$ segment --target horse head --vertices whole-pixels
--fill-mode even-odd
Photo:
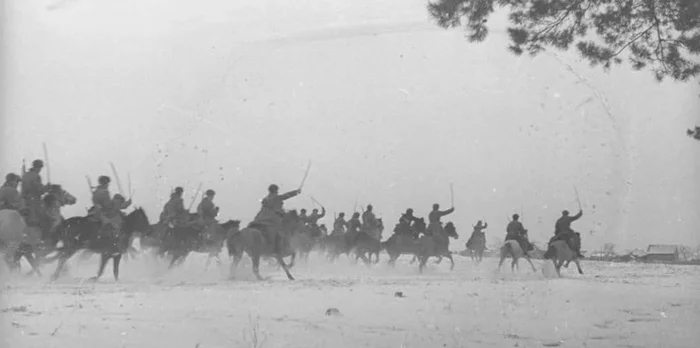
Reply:
[[[50,184],[47,190],[48,194],[55,196],[55,198],[61,206],[66,205],[72,205],[77,202],[77,198],[62,188],[62,186],[57,184]]]
[[[444,228],[444,231],[447,235],[448,236],[454,239],[458,239],[459,237],[458,232],[457,234],[456,228],[453,223],[451,221],[447,223]]]
[[[230,232],[237,232],[240,228],[240,220],[232,220],[232,219],[220,225],[227,233]]]
[[[133,211],[126,216],[125,220],[125,224],[130,233],[139,232],[143,234],[147,234],[152,228],[148,218],[143,208],[141,207],[136,207]]]

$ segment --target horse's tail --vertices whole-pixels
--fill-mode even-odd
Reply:
[[[501,251],[502,255],[506,255],[511,254],[509,255],[515,256],[515,253],[512,246],[510,242],[506,242],[501,248]]]
[[[556,249],[553,245],[549,245],[547,250],[544,254],[544,259],[550,260],[548,259],[554,259],[556,255]]]

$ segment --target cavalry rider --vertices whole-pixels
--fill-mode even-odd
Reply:
[[[205,193],[205,195],[202,199],[197,208],[197,213],[199,217],[199,223],[206,235],[209,231],[209,229],[217,223],[216,216],[218,215],[219,209],[213,202],[215,195],[215,190],[208,189]]]
[[[454,212],[454,207],[444,211],[439,211],[440,206],[436,203],[432,205],[433,210],[429,214],[428,219],[429,217],[429,224],[427,229],[428,235],[437,235],[442,232],[443,226],[442,228],[441,217],[448,215]]]
[[[99,231],[102,236],[109,234],[110,227],[114,233],[120,232],[121,218],[120,214],[113,215],[113,202],[109,190],[109,186],[111,179],[107,176],[102,175],[98,179],[98,185],[92,193],[92,198],[93,206],[88,213],[96,218],[102,223]]]
[[[182,187],[176,187],[174,191],[171,194],[169,201],[166,203],[160,216],[160,223],[166,225],[172,224],[174,226],[183,224],[187,222],[188,218],[188,213],[184,206],[184,202],[182,197],[183,191],[184,191]]]
[[[357,233],[361,227],[362,225],[360,221],[360,214],[359,212],[355,212],[347,223],[347,232],[345,233]]]
[[[24,173],[22,179],[21,195],[24,203],[24,207],[28,209],[27,225],[38,225],[41,214],[42,203],[41,198],[43,194],[47,191],[48,185],[43,184],[40,174],[39,174],[44,165],[42,160],[37,159],[32,162],[32,168]]]
[[[518,242],[525,255],[529,257],[528,253],[529,245],[526,237],[527,231],[519,220],[519,214],[514,214],[506,229],[507,234],[505,240],[506,241],[510,240],[514,240]]]
[[[304,208],[302,208],[299,213],[298,218],[305,227],[309,221],[309,217],[307,214],[307,210]]]
[[[414,211],[412,208],[408,208],[405,213],[400,216],[399,222],[394,231],[400,234],[413,235],[413,233],[411,230],[411,224],[419,219],[413,215]]]
[[[18,175],[13,173],[6,174],[5,182],[0,188],[0,210],[12,210],[19,211],[21,207],[21,200],[19,192],[17,188],[21,179]]]
[[[482,231],[488,227],[488,223],[484,223],[480,220],[478,220],[477,224],[473,226],[473,232],[468,241],[466,245],[467,248],[470,248],[471,244],[473,243],[474,239],[478,237],[485,238],[485,232]]]
[[[301,189],[293,190],[281,195],[279,193],[279,187],[273,184],[268,187],[268,194],[261,202],[261,209],[249,226],[254,225],[261,229],[263,235],[267,242],[272,244],[275,252],[278,253],[281,246],[278,242],[281,231],[282,224],[282,220],[285,215],[283,207],[284,201],[301,193]]]
[[[337,218],[335,219],[332,232],[331,235],[341,235],[345,233],[345,230],[348,223],[345,220],[345,214],[344,212],[340,212]]]
[[[555,224],[555,228],[554,237],[551,238],[549,244],[557,240],[564,240],[570,248],[576,252],[579,258],[584,258],[580,251],[580,246],[576,246],[574,242],[575,232],[571,228],[571,223],[577,220],[582,217],[582,210],[580,209],[578,213],[574,216],[570,216],[569,211],[565,209],[562,213],[562,216],[557,220]]]
[[[377,228],[379,227],[379,225],[375,215],[373,211],[373,207],[371,204],[367,206],[367,210],[362,214],[362,224],[361,228],[366,231],[372,231]]]
[[[307,224],[310,228],[314,237],[317,237],[320,233],[318,222],[321,218],[325,217],[326,213],[326,211],[324,207],[322,207],[322,211],[319,215],[319,212],[317,208],[313,208],[311,215],[306,219],[307,223]]]

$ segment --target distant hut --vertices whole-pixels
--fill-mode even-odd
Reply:
[[[678,246],[674,245],[649,245],[647,249],[646,255],[644,257],[646,261],[655,262],[677,262],[679,259],[679,250]]]

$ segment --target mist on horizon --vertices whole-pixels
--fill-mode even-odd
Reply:
[[[59,183],[78,197],[78,204],[63,209],[64,216],[82,215],[91,201],[85,176],[112,175],[109,163],[114,162],[125,190],[131,176],[135,205],[144,207],[154,222],[173,187],[184,186],[187,205],[198,185],[216,190],[221,220],[232,218],[248,222],[255,215],[270,183],[277,183],[283,191],[298,188],[309,160],[313,163],[302,195],[286,202],[286,208],[314,208],[311,195],[326,206],[329,214],[322,222],[331,227],[333,214],[371,203],[385,224],[384,238],[389,236],[401,213],[410,207],[426,218],[433,202],[450,207],[449,183],[454,183],[456,212],[442,220],[455,222],[461,238],[451,249],[462,249],[477,219],[489,222],[488,241],[503,239],[508,216],[519,212],[532,240],[543,243],[552,235],[554,222],[564,208],[576,213],[575,186],[580,193],[585,216],[572,226],[583,235],[583,249],[594,249],[611,242],[623,250],[659,243],[698,245],[700,144],[685,136],[685,129],[698,124],[700,87],[695,83],[656,82],[651,73],[620,66],[607,73],[579,61],[575,54],[562,53],[515,57],[506,50],[506,37],[496,24],[488,41],[470,45],[459,30],[439,30],[428,17],[424,1],[361,1],[345,4],[324,0],[289,3],[275,0],[260,2],[134,0],[88,2],[75,0],[47,10],[47,3],[8,2],[3,47],[5,53],[1,169],[19,173],[21,162],[43,157],[42,142],[47,143],[52,182]],[[118,191],[113,177],[111,192]]]

